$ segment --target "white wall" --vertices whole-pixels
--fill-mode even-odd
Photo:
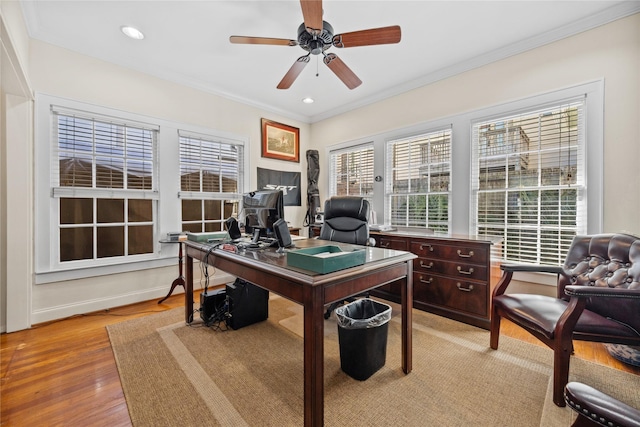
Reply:
[[[326,164],[324,146],[357,140],[424,122],[429,122],[449,116],[540,94],[604,78],[605,89],[604,158],[604,232],[625,231],[640,235],[640,169],[638,165],[640,161],[640,13],[557,42],[461,74],[312,125],[312,148],[320,150],[321,164]],[[320,186],[322,200],[327,196],[328,176],[320,172]]]

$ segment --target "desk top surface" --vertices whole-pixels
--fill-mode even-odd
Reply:
[[[336,275],[355,274],[360,271],[378,268],[387,264],[391,265],[400,262],[406,262],[417,257],[409,252],[365,246],[354,245],[317,239],[300,239],[294,241],[295,247],[286,249],[284,253],[278,253],[274,247],[268,248],[240,250],[234,252],[223,250],[220,245],[210,244],[205,244],[189,241],[184,242],[188,249],[193,248],[203,254],[202,260],[208,263],[206,260],[209,254],[216,257],[221,257],[256,268],[262,267],[271,272],[279,271],[283,274],[301,277],[312,278],[314,282],[320,279],[329,279]],[[307,248],[327,245],[338,246],[347,251],[355,249],[361,249],[367,251],[365,264],[326,274],[321,274],[287,265],[286,252]]]

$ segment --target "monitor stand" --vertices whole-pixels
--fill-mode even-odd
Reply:
[[[259,228],[253,228],[253,230],[252,243],[253,243],[257,244],[260,240],[260,235],[261,229]]]

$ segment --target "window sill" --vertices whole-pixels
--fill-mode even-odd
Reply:
[[[104,266],[85,267],[81,268],[55,271],[41,272],[35,274],[35,281],[36,285],[93,277],[122,273],[141,270],[171,266],[177,266],[177,256],[168,256],[149,260],[144,260],[119,264]]]

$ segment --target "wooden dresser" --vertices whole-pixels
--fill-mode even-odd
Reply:
[[[417,255],[413,265],[413,283],[414,307],[426,311],[487,329],[490,325],[490,300],[493,289],[500,277],[499,260],[501,253],[501,241],[469,236],[433,234],[419,229],[415,231],[370,232],[371,237],[375,238],[377,247],[409,251]],[[376,289],[372,295],[396,302],[400,301],[400,284],[391,283]]]

